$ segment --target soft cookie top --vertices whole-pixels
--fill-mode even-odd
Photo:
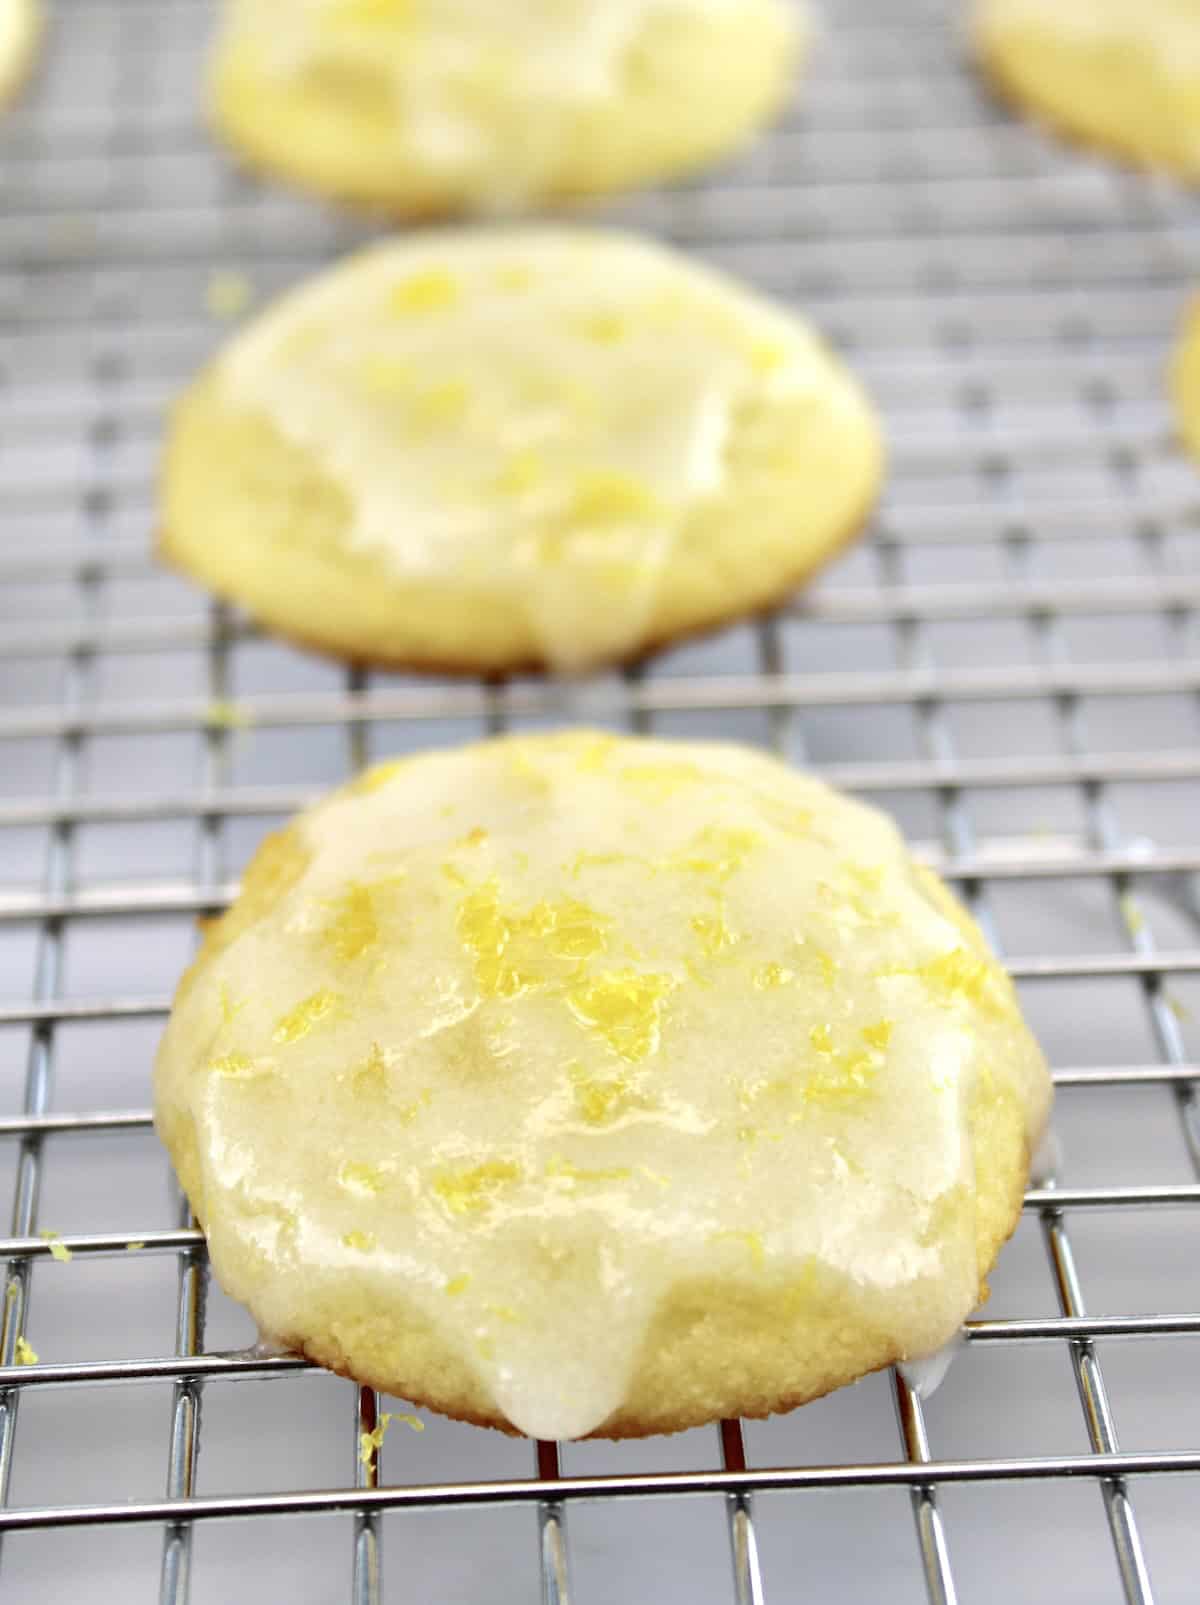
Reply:
[[[166,554],[285,633],[359,660],[479,670],[541,665],[574,668],[623,657],[777,598],[857,531],[876,493],[882,455],[875,419],[859,387],[799,317],[730,280],[645,240],[587,230],[520,228],[415,235],[370,249],[291,293],[236,337],[178,408],[168,450],[164,536]]]
[[[228,0],[211,80],[218,127],[249,160],[328,193],[407,214],[513,207],[558,196],[619,188],[699,165],[736,144],[776,110],[789,84],[808,27],[797,7],[782,0],[288,0]]]
[[[359,1376],[456,1414],[550,1438],[686,1426],[724,1410],[779,1408],[889,1359],[936,1349],[972,1307],[996,1249],[1015,1223],[1028,1155],[1048,1110],[1049,1079],[1003,972],[941,883],[914,863],[885,817],[748,748],[574,734],[504,739],[382,766],[320,804],[264,846],[180,989],[156,1067],[157,1122],[209,1237],[216,1273],[269,1332]],[[731,1395],[707,1383],[729,1356],[704,1350],[705,1321],[761,1312],[740,1338],[762,1372]],[[664,1311],[689,1331],[691,1361],[631,1413]]]
[[[985,64],[1001,87],[1061,130],[1137,162],[1174,171],[1193,180],[1200,177],[1200,12],[1193,0],[976,0],[976,34]]]

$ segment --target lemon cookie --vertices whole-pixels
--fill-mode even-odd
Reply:
[[[807,27],[783,0],[363,0],[229,0],[211,74],[210,96],[216,127],[253,164],[330,195],[411,216],[461,209],[506,209],[548,198],[623,188],[694,168],[734,147],[775,112],[787,91]]]
[[[751,749],[577,733],[503,739],[381,766],[311,809],[259,849],[232,909],[212,927],[177,996],[156,1067],[156,1123],[208,1238],[217,1277],[255,1316],[264,1334],[360,1380],[462,1419],[545,1437],[641,1435],[789,1408],[889,1362],[935,1352],[959,1327],[1018,1216],[1030,1157],[1048,1115],[1049,1077],[1004,973],[945,886],[914,862],[885,817]]]
[[[6,101],[22,84],[30,68],[41,29],[41,14],[36,0],[0,0],[0,103]]]
[[[1052,127],[1140,164],[1167,169],[1187,178],[1200,178],[1200,12],[1193,0],[977,0],[976,38],[985,71],[1000,89]]]
[[[1194,457],[1200,459],[1200,299],[1195,299],[1189,307],[1171,366],[1170,385],[1178,433],[1184,444]]]
[[[874,416],[856,383],[797,316],[648,241],[587,230],[514,230],[424,234],[371,249],[292,293],[239,335],[182,399],[167,449],[162,547],[167,557],[280,632],[355,661],[492,673],[542,664],[571,670],[627,657],[778,599],[857,533],[877,493],[882,451]]]

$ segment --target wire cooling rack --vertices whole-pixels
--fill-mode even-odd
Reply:
[[[198,76],[211,8],[201,0],[57,0],[37,82],[0,126],[0,1180],[13,1199],[0,1363],[0,1600],[325,1601],[741,1601],[1195,1601],[1199,1566],[1200,1444],[1200,1035],[1200,479],[1172,445],[1162,372],[1200,244],[1196,203],[1172,188],[1058,148],[990,103],[967,66],[953,0],[830,0],[803,105],[750,155],[699,184],[605,208],[604,215],[663,234],[804,307],[856,365],[885,410],[894,457],[890,491],[868,538],[810,593],[772,616],[584,686],[454,684],[342,672],[278,646],[151,563],[152,484],[164,404],[228,330],[212,309],[270,295],[365,236],[364,226],[237,175],[202,132]],[[388,1402],[284,1356],[255,1353],[246,1318],[208,1282],[203,1246],[167,1176],[146,1109],[153,1045],[200,916],[220,907],[261,832],[367,760],[416,747],[580,717],[621,727],[762,742],[890,810],[925,854],[958,883],[1010,964],[1055,1068],[1063,1156],[1053,1185],[1037,1186],[947,1382],[925,1403],[900,1378],[882,1374],[786,1418],[619,1446],[526,1444],[428,1417],[421,1437],[399,1422],[365,1466],[358,1445]]]

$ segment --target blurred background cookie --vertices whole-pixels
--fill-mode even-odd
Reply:
[[[1170,386],[1178,434],[1193,456],[1200,460],[1200,299],[1194,299],[1186,314],[1171,365]]]
[[[216,127],[249,162],[329,195],[407,215],[520,206],[548,199],[625,188],[700,166],[735,146],[775,112],[787,92],[807,28],[784,0],[465,0],[250,0],[229,0],[211,74],[211,105]]]
[[[1020,106],[1058,130],[1137,163],[1167,169],[1188,178],[1200,177],[1200,9],[1189,0],[977,0],[975,23],[977,50],[988,78]]]
[[[161,548],[168,559],[286,636],[356,662],[489,673],[544,666],[569,669],[634,658],[660,644],[777,601],[859,531],[876,497],[883,462],[879,426],[859,386],[798,316],[729,280],[645,240],[586,230],[517,228],[417,235],[370,249],[293,292],[240,333],[181,400],[167,444]]]
[[[42,26],[42,14],[37,0],[0,0],[0,105],[19,89],[31,67]]]

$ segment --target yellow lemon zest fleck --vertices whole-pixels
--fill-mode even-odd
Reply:
[[[469,847],[474,847],[482,845],[488,840],[488,832],[483,827],[474,827],[467,833],[462,845]]]
[[[1177,1021],[1182,1024],[1190,1023],[1192,1017],[1191,1012],[1181,999],[1171,993],[1164,992],[1163,997],[1168,1008]]]
[[[416,371],[411,363],[395,357],[372,354],[365,359],[359,371],[361,384],[368,394],[384,398],[407,394],[417,379]]]
[[[494,878],[470,893],[460,904],[456,922],[460,940],[473,954],[476,985],[488,996],[511,998],[570,974],[568,966],[603,951],[612,921],[577,900],[542,901],[526,912],[502,906]]]
[[[622,1075],[605,1078],[588,1076],[581,1066],[573,1065],[569,1071],[577,1113],[588,1125],[599,1126],[609,1124],[627,1111],[630,1103],[631,1087],[628,1078]]]
[[[347,1161],[342,1164],[337,1175],[338,1184],[345,1190],[361,1198],[369,1198],[377,1195],[383,1190],[385,1183],[384,1175],[378,1168],[365,1163]]]
[[[535,275],[530,267],[521,263],[501,264],[495,271],[493,276],[495,284],[500,288],[513,291],[526,289],[533,283]]]
[[[742,938],[731,930],[726,920],[723,906],[716,914],[692,916],[690,926],[699,939],[702,951],[705,957],[714,958],[727,949],[736,945]]]
[[[710,1243],[729,1242],[740,1244],[748,1250],[753,1264],[758,1269],[765,1263],[765,1248],[761,1234],[755,1232],[732,1230],[722,1230],[710,1234]]]
[[[756,989],[762,991],[783,987],[792,983],[796,977],[794,971],[775,962],[769,962],[758,967],[753,973],[753,983]]]
[[[687,849],[667,860],[667,869],[711,876],[724,882],[739,870],[762,840],[757,832],[742,828],[707,826],[693,838]],[[703,778],[702,771],[694,769],[695,779]]]
[[[16,1341],[15,1352],[15,1357],[17,1365],[34,1365],[38,1363],[39,1356],[24,1336],[19,1334]]]
[[[394,26],[412,19],[413,0],[336,0],[332,10],[331,20],[341,23]]]
[[[454,306],[460,298],[460,289],[457,279],[447,270],[434,268],[415,273],[393,287],[389,299],[391,310],[404,315],[414,315],[445,310]]]
[[[464,382],[459,380],[445,380],[425,390],[414,399],[412,411],[413,420],[419,425],[431,428],[448,427],[461,423],[466,414],[470,400],[470,389]]]
[[[352,1087],[355,1094],[361,1096],[368,1096],[386,1093],[388,1086],[387,1061],[378,1042],[372,1042],[367,1059],[352,1071]]]
[[[494,482],[496,490],[506,494],[521,495],[537,487],[545,477],[545,469],[541,457],[535,451],[527,449],[515,453],[510,457]]]
[[[370,1432],[360,1432],[360,1461],[365,1465],[370,1463],[374,1453],[381,1448],[388,1429],[393,1421],[399,1421],[408,1426],[415,1432],[424,1432],[425,1423],[412,1414],[402,1413],[382,1412],[378,1418],[376,1427]]]
[[[513,777],[527,785],[538,793],[545,794],[550,791],[551,784],[549,776],[520,746],[506,743],[502,749],[502,756],[505,766]]]
[[[853,1106],[869,1094],[873,1087],[877,1066],[868,1053],[847,1053],[814,1069],[807,1076],[798,1090],[805,1105],[840,1109]],[[794,1120],[803,1117],[793,1116]]]
[[[637,521],[660,515],[663,506],[645,483],[630,475],[611,470],[590,470],[580,474],[576,481],[570,507],[570,516],[573,522],[587,524]]]
[[[832,988],[836,980],[839,968],[838,961],[824,949],[812,945],[807,938],[799,937],[796,944],[799,951],[799,961],[804,968],[815,971],[826,987]]]
[[[882,888],[886,872],[884,866],[868,864],[849,860],[842,866],[846,875],[856,882],[864,892],[879,892]]]
[[[379,929],[371,888],[358,882],[351,882],[347,890],[331,904],[333,912],[319,932],[319,941],[330,948],[336,958],[344,962],[352,962],[378,943]]]
[[[236,1076],[254,1074],[257,1062],[247,1054],[234,1052],[217,1058],[210,1062],[208,1068],[210,1073],[227,1076]]]
[[[245,730],[253,727],[255,720],[252,714],[231,700],[218,699],[211,702],[206,711],[206,723],[212,728],[232,730]]]
[[[328,989],[321,989],[303,1000],[277,1022],[272,1038],[276,1043],[292,1044],[308,1036],[315,1026],[327,1020],[334,1013],[341,1001],[340,994]]]
[[[817,1024],[810,1028],[809,1037],[813,1047],[819,1054],[830,1055],[833,1051],[833,1043],[831,1031],[827,1024]]]
[[[603,311],[588,315],[578,320],[575,326],[578,332],[586,338],[598,344],[611,345],[620,342],[629,332],[628,320],[620,314],[612,311]]]
[[[1145,925],[1145,919],[1135,900],[1128,894],[1122,894],[1119,898],[1119,906],[1122,917],[1130,933],[1136,936],[1141,932]]]
[[[608,867],[623,863],[640,863],[644,862],[633,855],[617,852],[598,852],[580,851],[566,868],[566,873],[575,879],[584,869]]]
[[[1003,982],[1000,972],[985,960],[960,946],[936,957],[919,966],[915,972],[930,989],[938,993],[962,998],[988,1013],[995,1015],[1003,1014],[1010,1006],[1003,993]]]
[[[863,1038],[871,1047],[883,1053],[888,1048],[892,1035],[893,1025],[890,1020],[885,1019],[863,1028],[861,1034]]]
[[[577,766],[580,771],[586,773],[598,773],[604,768],[618,739],[613,734],[602,732],[586,732],[579,735],[573,735],[569,738],[571,746],[577,753]]]
[[[341,1239],[343,1246],[359,1252],[368,1253],[374,1250],[377,1242],[374,1234],[359,1230],[353,1230],[344,1234]]]
[[[136,1252],[144,1249],[146,1245],[143,1240],[129,1241],[125,1246],[125,1252]]]
[[[472,1167],[445,1168],[435,1173],[432,1179],[432,1189],[451,1214],[459,1217],[488,1212],[502,1188],[520,1181],[523,1174],[521,1166],[511,1161],[491,1160]]]
[[[61,1263],[69,1263],[73,1257],[72,1252],[60,1241],[61,1233],[44,1229],[39,1235],[49,1243],[49,1250],[52,1258]]]
[[[778,342],[764,339],[754,341],[748,353],[750,364],[756,373],[765,376],[777,371],[787,362],[788,353],[785,347]]]
[[[489,1303],[485,1307],[486,1312],[498,1319],[508,1324],[521,1324],[521,1318],[519,1314],[512,1306],[501,1304],[493,1304]]]
[[[566,1180],[573,1184],[578,1182],[587,1183],[599,1183],[628,1180],[633,1175],[629,1167],[597,1168],[589,1168],[579,1167],[556,1154],[548,1160],[545,1167],[546,1177]]]
[[[462,1274],[447,1281],[443,1289],[446,1295],[452,1297],[460,1296],[469,1286],[471,1279],[468,1274]]]
[[[793,802],[756,787],[747,788],[761,814],[776,828],[791,836],[806,837],[812,833],[814,814],[810,808],[796,806]]]
[[[610,972],[582,981],[567,992],[566,1000],[571,1011],[581,1023],[601,1036],[620,1057],[630,1062],[638,1062],[658,1050],[663,1002],[677,984],[671,975],[623,970]]]
[[[663,761],[622,766],[618,776],[620,782],[652,800],[667,800],[678,792],[703,780],[705,773],[697,766],[688,761]]]
[[[249,1000],[245,999],[238,1003],[233,1003],[228,984],[222,981],[219,990],[219,1001],[222,1024],[226,1026],[232,1024],[237,1017],[247,1006]]]

